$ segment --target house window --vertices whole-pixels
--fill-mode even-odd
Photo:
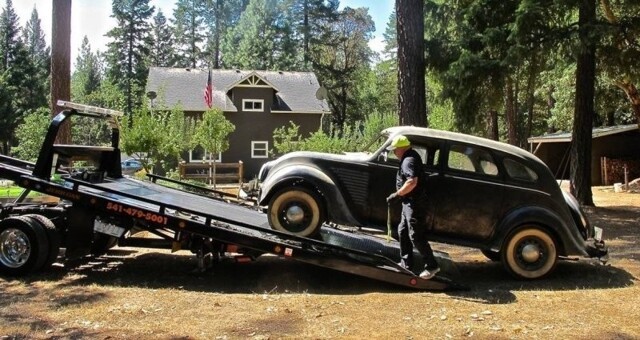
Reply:
[[[189,162],[192,163],[196,163],[209,162],[210,160],[214,162],[221,162],[221,153],[219,153],[212,158],[212,154],[209,152],[200,147],[196,147],[195,149],[189,151]]]
[[[252,99],[243,99],[242,104],[243,102],[243,111],[247,111],[262,112],[264,111],[264,100]]]
[[[251,144],[251,152],[252,158],[267,158],[268,156],[268,142],[266,141],[252,141]]]

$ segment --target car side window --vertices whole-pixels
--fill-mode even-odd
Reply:
[[[429,155],[429,153],[426,147],[422,145],[412,144],[411,148],[415,150],[420,156],[424,164],[428,165]],[[387,155],[387,163],[399,163],[399,159],[396,157],[394,152],[389,151]],[[439,156],[435,155],[436,159],[435,161],[437,164],[437,157]],[[439,150],[435,150],[437,154],[437,152]]]
[[[534,182],[538,179],[537,173],[525,165],[515,160],[508,158],[506,158],[503,163],[506,170],[509,176],[514,179],[523,180],[527,181]]]
[[[451,169],[459,170],[479,174],[494,176],[498,176],[498,169],[494,160],[491,154],[485,150],[472,146],[455,144],[450,147],[447,166]]]

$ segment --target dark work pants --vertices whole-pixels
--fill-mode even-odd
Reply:
[[[405,267],[411,269],[413,262],[413,248],[417,248],[423,259],[424,269],[434,269],[438,266],[430,246],[426,238],[426,230],[422,216],[424,209],[416,208],[415,202],[402,202],[402,210],[401,221],[398,228],[400,246],[401,264]]]

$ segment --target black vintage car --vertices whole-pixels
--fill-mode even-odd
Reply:
[[[380,137],[363,152],[340,155],[311,152],[292,152],[262,166],[259,176],[261,182],[260,205],[267,206],[268,218],[272,228],[312,238],[324,222],[386,230],[388,213],[386,196],[395,191],[395,175],[400,161],[386,149],[395,135],[402,134],[408,137],[413,147],[422,157],[427,175],[428,209],[425,220],[430,240],[477,248],[490,259],[503,262],[507,270],[516,277],[532,279],[547,275],[554,269],[558,258],[575,256],[590,257],[604,257],[608,252],[601,238],[602,229],[591,226],[574,197],[561,189],[546,165],[531,153],[511,145],[464,134],[414,127],[393,127],[383,131]],[[399,212],[391,213],[393,227],[398,224]]]

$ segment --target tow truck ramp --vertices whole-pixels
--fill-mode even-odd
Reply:
[[[23,188],[60,198],[69,208],[64,210],[67,227],[58,219],[53,232],[50,226],[44,229],[56,239],[68,242],[75,240],[91,240],[95,231],[118,240],[121,245],[135,245],[136,238],[130,237],[132,229],[141,228],[159,236],[175,250],[187,246],[200,255],[196,249],[224,253],[230,249],[241,249],[256,255],[270,253],[290,259],[398,285],[423,290],[465,289],[452,281],[447,275],[455,275],[455,267],[446,253],[436,252],[436,257],[443,271],[431,280],[424,280],[398,265],[399,253],[397,242],[384,240],[373,236],[323,226],[318,239],[304,238],[270,229],[265,213],[251,208],[206,195],[193,193],[155,183],[159,176],[150,176],[154,181],[143,181],[122,176],[119,167],[118,133],[116,124],[112,124],[112,147],[59,147],[53,144],[59,125],[80,108],[87,109],[87,106],[75,106],[55,116],[43,145],[40,157],[35,164],[4,156],[0,157],[0,178],[10,179]],[[68,173],[61,176],[62,180],[50,180],[51,172],[59,171],[58,159],[82,155],[87,149],[92,159],[100,161],[97,173]],[[16,231],[9,236],[19,236],[26,227],[17,227],[10,216],[22,213],[10,205],[1,208],[0,242],[8,242],[7,231]],[[3,249],[0,253],[0,270],[20,264],[19,259],[3,255]],[[23,232],[23,239],[33,243],[43,242],[44,236],[29,237],[31,232]],[[112,119],[114,115],[100,111],[95,117]],[[34,249],[49,249],[50,245],[33,244]],[[45,233],[34,226],[36,235]],[[27,210],[31,216],[34,210]]]

